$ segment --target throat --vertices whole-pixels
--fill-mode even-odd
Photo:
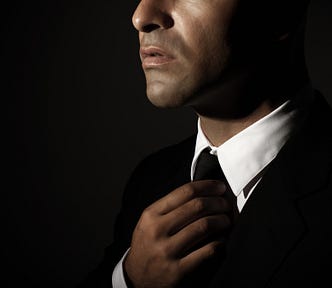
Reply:
[[[265,102],[255,109],[251,114],[244,117],[238,118],[223,118],[203,116],[198,114],[200,121],[201,128],[203,132],[209,141],[212,145],[217,147],[221,145],[227,141],[231,138],[256,122],[270,113],[282,103],[276,103],[272,104],[267,102]]]

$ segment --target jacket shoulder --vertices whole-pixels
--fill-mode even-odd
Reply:
[[[171,166],[177,163],[182,160],[193,157],[195,145],[196,136],[193,135],[173,145],[165,147],[151,154],[146,157],[140,162],[135,170],[138,170],[152,168],[157,169],[156,165],[160,166],[164,166],[166,168]]]

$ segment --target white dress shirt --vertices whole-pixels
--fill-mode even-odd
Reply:
[[[218,147],[214,147],[209,141],[202,130],[199,118],[198,121],[198,132],[197,136],[194,156],[191,167],[191,180],[193,177],[197,160],[200,154],[205,148],[210,147],[211,153],[217,156],[220,165],[229,184],[232,191],[237,198],[237,203],[239,211],[241,212],[246,202],[261,179],[265,169],[276,156],[287,141],[294,130],[304,118],[306,109],[311,100],[313,94],[311,88],[306,87],[307,93],[299,93],[302,98],[287,101],[269,114],[234,136]],[[124,277],[123,268],[123,261],[129,250],[129,248],[115,268],[112,275],[113,288],[127,288]]]
[[[210,147],[210,153],[216,155],[230,188],[237,198],[237,205],[240,212],[244,208],[245,203],[260,180],[265,169],[268,165],[276,156],[289,137],[296,122],[297,110],[288,111],[289,101],[287,101],[271,113],[264,117],[234,136],[218,147],[213,146],[204,134],[201,128],[200,122],[198,119],[198,132],[196,141],[195,152],[191,168],[191,179],[193,179],[196,163],[200,154],[205,148]]]

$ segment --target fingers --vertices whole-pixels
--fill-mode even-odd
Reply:
[[[220,254],[225,246],[225,240],[219,240],[221,241],[216,240],[216,241],[211,242],[196,250],[192,252],[186,256],[180,259],[178,263],[178,268],[183,274],[187,274],[190,273],[196,269],[203,263],[208,260]]]
[[[170,193],[153,204],[150,208],[156,213],[161,215],[166,214],[181,206],[185,203],[195,198],[199,197],[220,196],[225,192],[226,188],[225,184],[219,181],[213,180],[203,180],[189,183],[182,186],[176,189]]]
[[[183,205],[170,212],[163,217],[164,227],[167,227],[168,235],[170,236],[176,233],[186,226],[202,217],[220,214],[225,214],[231,210],[231,206],[225,198],[221,197],[202,197],[200,198],[195,198],[189,201]]]
[[[190,183],[182,186],[156,202],[144,210],[135,228],[132,239],[131,250],[125,262],[125,267],[128,276],[134,284],[151,281],[153,284],[156,280],[170,284],[166,287],[173,287],[184,275],[180,267],[186,272],[191,271],[200,264],[214,255],[218,247],[224,242],[220,240],[216,241],[230,225],[230,220],[226,214],[231,208],[226,198],[222,196],[226,189],[225,185],[219,181],[205,180]],[[151,287],[161,286],[152,284]]]
[[[224,214],[209,216],[201,218],[187,226],[174,235],[170,237],[169,242],[170,251],[176,258],[187,253],[194,247],[198,244],[201,244],[212,237],[216,239],[224,233],[231,225],[229,217]]]

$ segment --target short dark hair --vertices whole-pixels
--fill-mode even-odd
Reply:
[[[266,28],[276,32],[284,33],[296,31],[300,25],[304,24],[306,18],[307,10],[310,0],[252,0],[254,1],[243,0],[246,2],[257,2],[257,12],[262,15],[258,15],[257,19],[262,19],[262,23]]]
[[[230,42],[239,48],[239,47],[255,45],[257,49],[258,46],[270,43],[272,39],[277,39],[283,35],[288,34],[294,35],[304,31],[306,20],[307,10],[310,0],[240,0],[238,5],[239,5],[233,20],[232,26],[230,30]],[[253,46],[250,48],[255,49]]]

